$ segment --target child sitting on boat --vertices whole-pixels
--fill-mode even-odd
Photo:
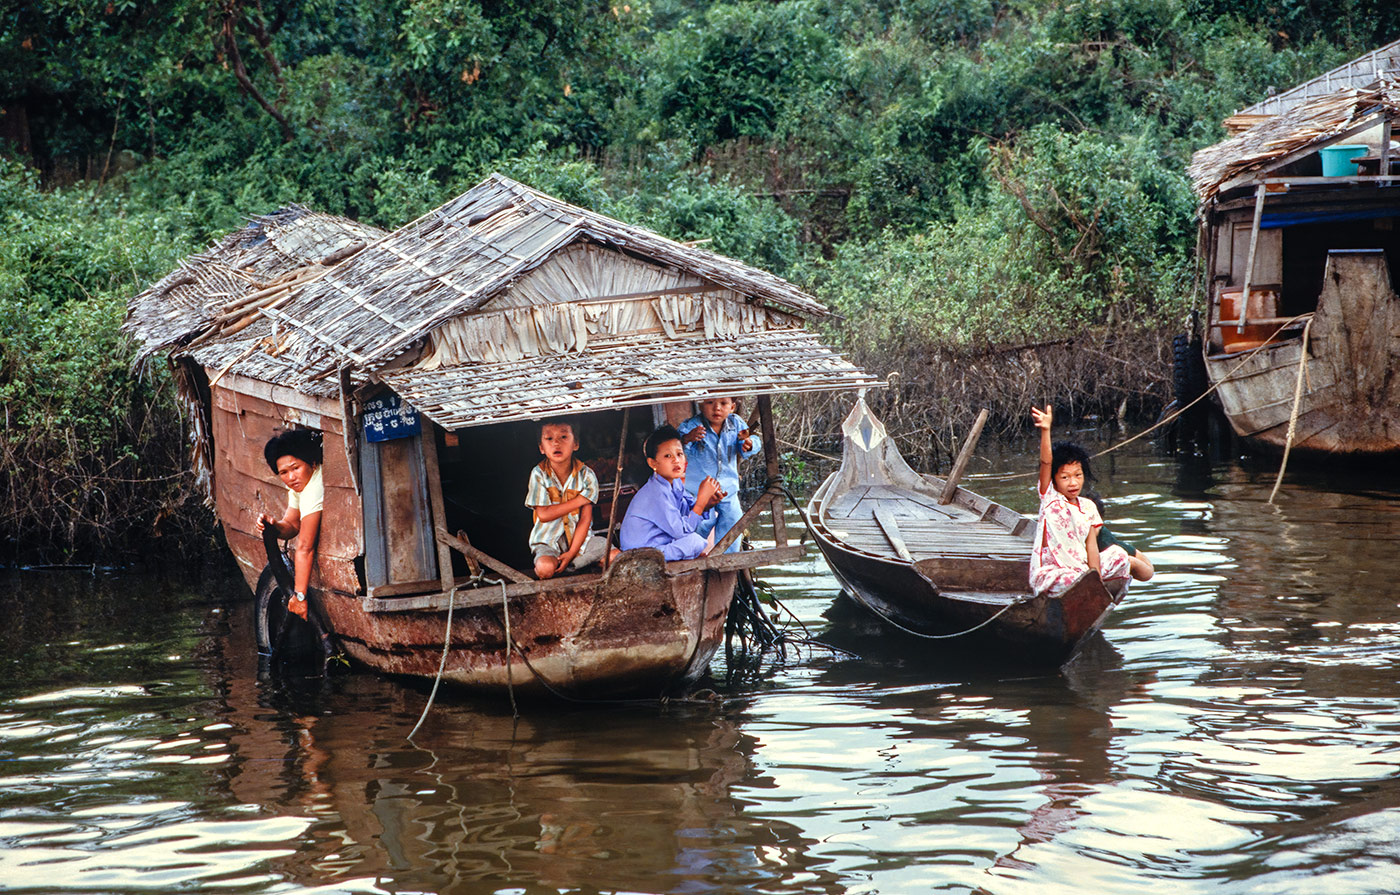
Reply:
[[[654,473],[633,497],[619,530],[619,545],[624,550],[652,547],[661,550],[666,561],[693,559],[705,554],[713,543],[715,508],[726,496],[716,479],[708,476],[698,482],[694,499],[685,492],[687,460],[680,433],[671,425],[663,425],[649,435],[644,445],[648,465]],[[710,530],[710,538],[698,533],[698,529],[707,522]]]
[[[1122,548],[1128,556],[1131,576],[1136,580],[1145,582],[1151,579],[1156,572],[1148,556],[1128,542],[1122,540],[1112,533],[1106,522],[1098,529],[1097,544],[1101,555],[1108,547],[1116,545]],[[1106,514],[1105,506],[1101,496],[1090,492],[1087,497],[1093,502],[1099,513],[1101,520]]]
[[[744,514],[738,495],[740,483],[738,468],[738,459],[752,457],[761,447],[761,439],[750,433],[748,425],[736,412],[737,402],[731,396],[715,396],[701,401],[699,413],[682,423],[678,428],[688,463],[685,481],[685,492],[693,499],[697,498],[699,484],[706,478],[715,478],[726,495],[718,505],[715,521],[702,523],[696,532],[703,536],[713,532],[715,539],[722,539]],[[725,552],[740,550],[740,540],[736,539]]]
[[[547,579],[564,569],[580,570],[600,560],[606,551],[606,540],[590,531],[594,505],[599,495],[599,485],[594,471],[573,456],[579,444],[571,422],[560,419],[548,419],[540,425],[539,451],[546,458],[531,470],[525,504],[532,508],[534,523],[529,537],[537,579]]]
[[[1107,587],[1126,583],[1131,573],[1128,555],[1122,547],[1113,545],[1100,552],[1097,539],[1102,520],[1095,505],[1082,496],[1085,483],[1094,480],[1085,448],[1071,442],[1051,443],[1052,410],[1048,404],[1044,410],[1032,407],[1031,412],[1035,426],[1041,430],[1038,489],[1040,508],[1030,567],[1030,584],[1035,594],[1055,596],[1065,591],[1087,570],[1097,570]]]

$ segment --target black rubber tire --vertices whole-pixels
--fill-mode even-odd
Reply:
[[[277,582],[273,567],[270,563],[261,573],[255,594],[254,613],[254,624],[259,655],[270,658],[273,653],[274,641],[286,614],[286,595]]]
[[[1208,384],[1200,337],[1187,333],[1180,333],[1173,338],[1173,395],[1179,407],[1183,407],[1200,397],[1206,391]]]
[[[264,530],[264,544],[269,561],[260,576],[255,596],[254,621],[259,656],[279,662],[323,662],[325,658],[321,635],[314,624],[288,612],[286,607],[288,598],[295,588],[289,559],[282,551],[275,535],[268,529]]]

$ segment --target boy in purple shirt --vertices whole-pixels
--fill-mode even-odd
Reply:
[[[645,442],[646,461],[654,473],[633,497],[619,530],[619,545],[624,550],[652,547],[660,549],[667,561],[698,558],[708,550],[711,542],[695,532],[697,527],[715,516],[714,508],[725,496],[714,477],[706,477],[697,487],[694,501],[686,495],[684,485],[687,459],[679,434],[671,425],[663,425],[653,432]]]

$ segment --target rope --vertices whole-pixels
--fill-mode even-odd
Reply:
[[[833,462],[840,462],[840,458],[830,456],[830,455],[818,452],[794,443],[781,439],[775,439],[778,443],[798,451],[812,456],[818,458]]]
[[[924,639],[939,640],[956,638],[972,633],[991,623],[1013,607],[1028,602],[1034,598],[1022,598],[1009,603],[993,615],[970,628],[954,633],[938,635],[928,634],[915,631],[902,625],[883,613],[867,602],[852,590],[851,595],[864,607],[887,623],[910,635]]]
[[[1282,324],[1260,345],[1253,349],[1247,354],[1219,380],[1213,384],[1195,399],[1164,417],[1152,426],[1103,450],[1091,455],[1091,459],[1106,455],[1127,445],[1170,423],[1225,384],[1256,354],[1266,347],[1270,347],[1275,336],[1297,321],[1309,318],[1304,328],[1306,332],[1311,323],[1311,311],[1291,318]],[[1037,476],[1039,471],[995,476],[987,476],[986,478],[1004,481]]]
[[[513,641],[511,631],[510,616],[505,582],[503,578],[500,582],[501,587],[505,637],[506,643],[506,656],[507,686],[513,717],[519,718],[518,707],[515,698],[513,686],[512,659],[511,661]]]
[[[443,651],[431,690],[427,702],[419,719],[406,738],[410,743],[423,724],[434,702],[445,668],[450,649],[453,614],[455,598],[458,589],[455,585],[449,595],[449,602],[446,621]]]
[[[1286,436],[1283,454],[1275,483],[1267,502],[1272,505],[1281,486],[1291,447],[1296,431],[1304,379],[1307,367],[1309,337],[1312,320],[1310,318],[1304,327],[1298,373],[1295,384],[1295,391]]]

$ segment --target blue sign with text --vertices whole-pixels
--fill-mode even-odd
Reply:
[[[415,436],[421,433],[421,422],[418,412],[396,394],[390,394],[365,402],[362,418],[367,442],[373,443]]]

